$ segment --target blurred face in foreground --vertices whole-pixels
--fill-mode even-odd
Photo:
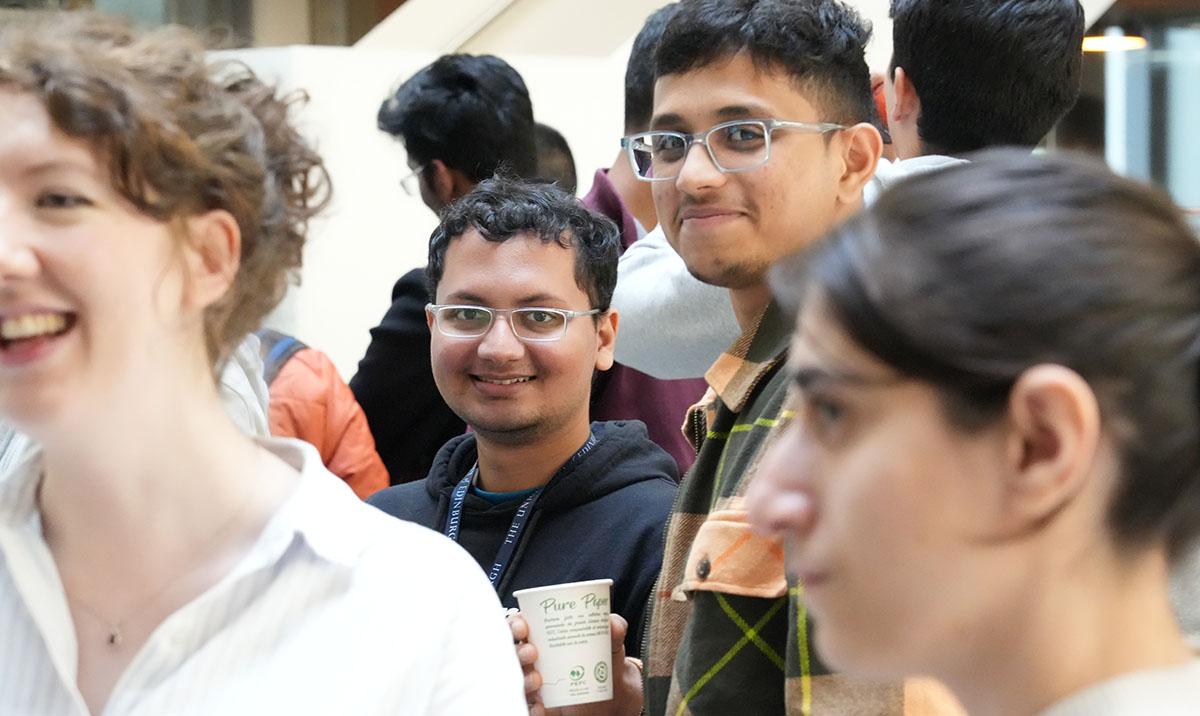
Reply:
[[[976,651],[981,644],[1002,642],[1028,601],[1022,580],[1029,535],[1013,525],[1005,487],[1013,444],[1002,422],[969,432],[951,423],[943,400],[931,385],[903,376],[857,346],[820,308],[820,301],[809,301],[799,318],[789,360],[794,375],[792,420],[766,456],[749,498],[758,527],[783,536],[789,574],[798,577],[816,624],[815,639],[823,658],[836,669],[883,677],[918,673],[953,674],[955,660]]]
[[[14,424],[43,440],[86,428],[92,420],[151,385],[173,365],[204,366],[203,308],[222,295],[237,268],[236,258],[207,277],[205,255],[177,237],[172,225],[140,213],[112,186],[107,165],[87,143],[66,136],[54,126],[42,105],[29,95],[0,90],[0,121],[6,129],[0,136],[0,412]],[[208,231],[200,219],[178,222],[188,230]],[[236,226],[230,247],[237,247]]]

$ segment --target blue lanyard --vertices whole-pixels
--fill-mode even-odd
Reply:
[[[507,569],[534,506],[545,488],[539,488],[525,499],[519,506],[491,567],[487,572],[493,588],[496,588]],[[478,472],[477,462],[456,486],[451,496],[451,503],[444,530],[446,536],[457,542],[459,535],[465,498]],[[589,439],[581,449],[559,469],[555,476],[574,464],[591,450],[596,442],[594,435],[589,435]]]

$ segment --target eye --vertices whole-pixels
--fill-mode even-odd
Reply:
[[[662,161],[672,161],[680,159],[685,151],[687,143],[683,137],[677,134],[668,133],[650,136],[651,146],[655,159]]]
[[[92,202],[84,196],[68,191],[51,190],[40,193],[35,201],[36,207],[47,209],[68,209],[91,206]]]
[[[455,321],[464,322],[476,322],[486,319],[486,312],[479,308],[465,307],[456,307],[451,309],[447,312],[449,318]]]
[[[827,440],[831,440],[839,436],[844,431],[848,421],[848,411],[843,403],[831,397],[819,394],[808,394],[803,397],[805,424],[815,437]]]
[[[555,323],[558,318],[557,314],[543,310],[532,310],[527,313],[527,318],[531,323],[545,325]]]
[[[752,152],[761,150],[765,142],[765,135],[762,125],[755,123],[744,123],[727,126],[721,129],[717,134],[715,138],[719,145],[731,151]]]
[[[825,425],[835,425],[841,421],[844,416],[844,409],[838,404],[834,402],[826,400],[815,400],[813,403],[813,410],[815,418],[821,423]]]

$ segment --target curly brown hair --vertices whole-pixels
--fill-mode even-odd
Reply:
[[[321,158],[297,131],[290,118],[293,109],[308,98],[303,92],[281,95],[239,62],[209,63],[204,42],[193,31],[174,26],[141,33],[124,21],[93,13],[64,12],[11,24],[0,30],[0,85],[38,97],[59,131],[90,144],[108,166],[115,189],[145,215],[181,226],[183,218],[218,209],[230,212],[241,231],[240,267],[229,292],[205,312],[205,343],[214,368],[277,305],[300,267],[308,220],[329,203],[331,183]]]

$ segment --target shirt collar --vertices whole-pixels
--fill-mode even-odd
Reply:
[[[741,412],[752,393],[762,379],[785,358],[791,335],[791,325],[778,305],[772,301],[751,328],[743,333],[716,361],[705,374],[706,381],[729,409],[736,413]]]
[[[300,472],[300,481],[293,493],[273,516],[263,534],[263,542],[292,542],[301,539],[314,554],[330,562],[352,568],[372,541],[372,520],[363,520],[360,512],[363,505],[346,484],[326,469],[315,447],[299,440],[276,438],[260,438],[255,441]]]

